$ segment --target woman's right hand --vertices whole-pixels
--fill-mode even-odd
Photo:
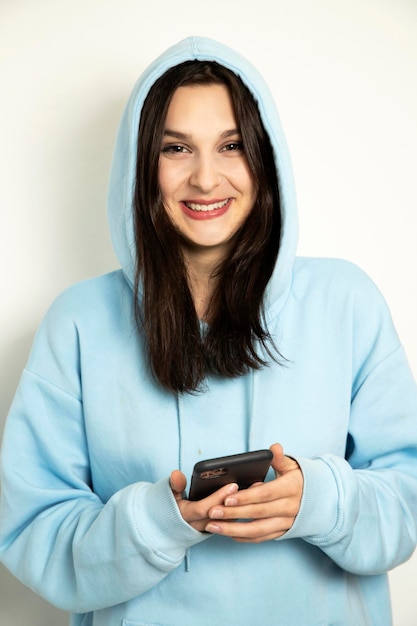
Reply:
[[[203,532],[206,526],[209,521],[208,512],[212,507],[219,505],[223,505],[226,497],[235,493],[238,491],[238,486],[235,482],[224,486],[214,493],[204,499],[197,501],[191,501],[186,499],[184,494],[187,483],[185,475],[180,470],[174,470],[170,476],[170,485],[181,514],[185,521],[198,531]]]

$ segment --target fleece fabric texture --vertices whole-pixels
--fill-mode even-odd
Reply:
[[[0,533],[0,558],[14,575],[53,604],[71,613],[71,626],[252,626],[260,624],[279,626],[390,626],[392,621],[386,572],[411,556],[416,543],[417,503],[417,390],[383,297],[368,277],[354,265],[341,260],[296,258],[297,220],[293,179],[286,145],[272,96],[258,72],[240,55],[213,40],[189,37],[164,53],[141,76],[128,103],[120,125],[110,179],[109,218],[114,245],[122,269],[72,286],[56,299],[40,327],[8,417],[3,440]],[[137,131],[142,105],[150,86],[167,68],[190,59],[215,60],[236,72],[253,92],[274,149],[282,206],[283,232],[279,255],[266,295],[266,320],[285,362],[230,380],[209,378],[205,393],[173,395],[160,388],[148,371],[146,351],[133,322],[132,287],[135,262],[132,211]],[[299,460],[305,483],[300,511],[291,529],[279,540],[245,545],[196,531],[182,519],[168,484],[169,472],[178,467],[190,478],[195,461],[269,446],[279,441],[287,454]]]

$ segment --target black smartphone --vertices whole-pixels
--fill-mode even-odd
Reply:
[[[237,483],[240,489],[245,489],[257,482],[263,482],[270,466],[273,456],[272,452],[267,449],[259,450],[200,461],[195,464],[192,476],[189,494],[189,500],[199,500],[209,495],[224,485],[230,483]]]

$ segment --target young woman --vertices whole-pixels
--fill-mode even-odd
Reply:
[[[151,65],[136,85],[121,122],[110,181],[109,210],[113,241],[123,269],[72,287],[55,301],[39,330],[6,424],[2,455],[2,499],[0,519],[0,558],[18,578],[56,605],[71,612],[72,626],[187,626],[272,624],[293,626],[392,624],[386,571],[407,559],[415,548],[417,517],[417,390],[384,301],[375,286],[357,267],[343,261],[296,258],[296,212],[291,168],[272,97],[255,69],[235,52],[210,39],[190,38],[170,49]],[[265,482],[239,492],[233,482],[198,502],[187,500],[187,486],[195,461],[267,447],[273,450],[272,469]]]

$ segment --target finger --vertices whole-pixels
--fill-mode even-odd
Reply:
[[[173,492],[176,499],[178,500],[182,498],[186,487],[187,481],[185,476],[182,472],[178,470],[174,470],[170,476],[170,487]]]
[[[179,502],[181,514],[188,523],[202,521],[203,519],[205,524],[209,518],[208,513],[211,508],[222,505],[226,497],[234,493],[238,490],[238,485],[235,483],[229,483],[210,495],[198,501],[182,500]]]
[[[255,485],[248,489],[241,490],[225,498],[224,505],[228,507],[242,506],[252,504],[272,502],[276,500],[283,499],[291,496],[293,491],[297,491],[292,486],[292,481],[287,477],[283,476],[268,482]]]
[[[272,468],[280,475],[284,474],[289,471],[296,469],[300,469],[298,463],[292,458],[284,455],[283,447],[277,443],[271,446],[270,449],[273,453],[273,458],[271,464]]]
[[[224,503],[225,507],[230,507],[241,506],[249,504],[265,502],[274,500],[277,496],[275,489],[271,488],[271,482],[267,483],[260,483],[252,485],[250,488],[240,490],[237,492],[226,497]]]
[[[237,541],[246,542],[257,543],[280,537],[292,527],[288,519],[278,518],[271,518],[269,519],[264,519],[247,522],[210,522],[205,526],[205,530],[213,534],[224,535]]]
[[[240,519],[257,519],[275,517],[295,518],[299,511],[303,487],[303,478],[299,469],[280,476],[274,480],[246,490],[242,490],[225,498],[224,505],[215,505],[209,512],[209,518],[214,519],[223,519],[227,520]]]
[[[197,509],[202,513],[204,513],[204,516],[208,518],[208,511],[213,507],[217,506],[222,505],[227,497],[232,496],[238,491],[238,485],[235,483],[229,483],[223,486],[219,489],[208,496],[200,500],[196,501],[189,501],[190,505]]]
[[[227,520],[246,519],[257,520],[271,518],[288,518],[293,520],[299,511],[298,499],[290,497],[276,500],[264,501],[254,504],[253,503],[241,506],[214,506],[208,513],[209,518],[213,520]]]

